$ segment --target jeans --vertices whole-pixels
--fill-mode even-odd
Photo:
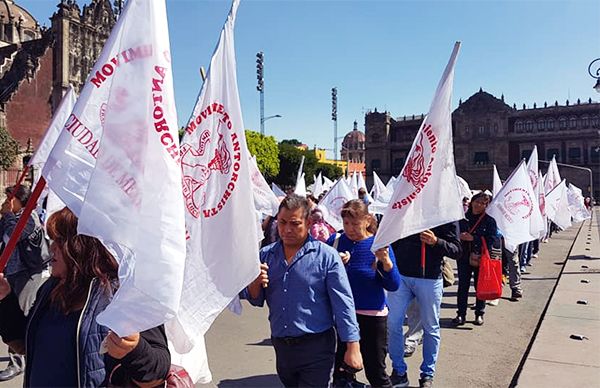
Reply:
[[[405,334],[405,346],[411,346],[415,348],[422,342],[423,334],[423,329],[419,311],[419,305],[416,299],[414,299],[409,305],[407,312],[407,324],[408,328]]]
[[[533,244],[531,240],[530,242],[522,243],[519,247],[519,252],[520,262],[521,268],[525,266],[530,262],[532,254],[533,248]]]
[[[407,365],[404,360],[404,345],[403,324],[407,309],[412,300],[416,299],[418,304],[424,333],[423,340],[423,361],[421,365],[421,377],[429,376],[433,377],[435,373],[435,366],[440,346],[440,330],[439,319],[443,290],[443,279],[426,279],[400,276],[400,285],[397,291],[388,293],[388,301],[390,312],[388,317],[389,351],[393,369],[400,374],[406,373]]]
[[[519,250],[517,249],[514,253],[510,253],[507,249],[504,249],[509,258],[509,283],[511,290],[521,293],[522,292],[520,267]]]
[[[466,316],[468,300],[468,295],[471,283],[471,277],[473,277],[475,289],[477,289],[477,284],[479,272],[478,267],[471,266],[468,259],[457,259],[459,281],[458,285],[457,302],[457,315],[464,317]],[[475,312],[475,316],[483,316],[485,312],[485,301],[476,299]]]
[[[360,349],[363,361],[365,374],[371,386],[378,388],[391,388],[392,384],[390,379],[386,372],[386,365],[385,361],[387,354],[387,316],[370,316],[357,314],[357,319],[360,331]],[[346,350],[346,343],[342,342],[338,339],[338,346],[336,354],[336,360],[334,372],[334,382],[343,379],[350,381],[355,380],[355,375],[350,373],[339,370],[343,360]]]

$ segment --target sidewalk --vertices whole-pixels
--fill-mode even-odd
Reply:
[[[525,361],[517,383],[518,387],[556,386],[554,387],[597,386],[600,382],[600,233],[598,219],[600,210],[596,208],[592,219],[585,222],[575,242],[561,274],[559,280]],[[570,338],[571,335],[585,336],[589,339],[578,340]],[[581,283],[587,279],[590,283]],[[577,304],[584,301],[588,304]]]

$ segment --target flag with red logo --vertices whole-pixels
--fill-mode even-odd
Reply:
[[[99,323],[110,328],[121,337],[160,325],[174,316],[179,307],[185,260],[185,227],[177,121],[171,67],[170,49],[165,0],[128,0],[83,88],[80,96],[45,164],[43,175],[49,186],[79,218],[78,233],[98,237],[115,256],[119,264],[120,286],[111,303],[97,318]]]
[[[211,60],[207,75],[193,112],[185,129],[181,147],[181,161],[183,172],[183,192],[185,203],[185,216],[188,235],[184,288],[176,321],[168,322],[167,331],[178,353],[188,352],[195,344],[202,344],[202,338],[220,312],[259,274],[258,247],[258,236],[251,178],[251,162],[246,143],[237,83],[236,61],[234,43],[234,26],[239,0],[234,0],[228,17],[221,32],[219,41]],[[194,366],[188,363],[186,369]]]
[[[568,229],[571,225],[571,213],[569,209],[568,195],[566,181],[563,179],[560,183],[551,190],[546,196],[546,212],[548,218],[562,229]]]
[[[336,230],[341,230],[343,227],[343,221],[341,215],[341,209],[345,203],[356,198],[350,187],[343,177],[338,180],[322,199],[319,201],[318,208],[322,211],[324,219]]]
[[[505,245],[508,250],[513,252],[519,244],[537,239],[539,236],[531,234],[532,224],[537,225],[541,218],[537,201],[524,161],[521,162],[504,184],[488,206],[486,213],[495,219],[498,228],[501,232],[505,240]]]
[[[389,204],[385,212],[372,246],[373,251],[388,245],[397,240],[425,230],[464,218],[462,197],[459,191],[454,161],[451,120],[451,102],[454,74],[454,67],[461,44],[457,42],[438,86],[429,111],[417,134]]]

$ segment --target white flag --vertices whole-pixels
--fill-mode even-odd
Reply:
[[[279,206],[279,201],[269,186],[264,177],[258,168],[257,163],[255,158],[251,156],[249,166],[250,170],[253,194],[254,204],[256,211],[265,215],[274,216],[277,214]]]
[[[372,197],[377,201],[385,202],[386,204],[390,201],[393,191],[388,189],[383,183],[374,170],[373,172],[374,183],[371,192]]]
[[[322,210],[324,219],[335,229],[339,230],[343,228],[343,221],[341,215],[341,209],[345,203],[355,198],[344,178],[340,178],[321,200],[318,205],[318,209]]]
[[[462,177],[458,176],[457,177],[457,182],[461,198],[468,198],[469,200],[473,197],[472,196],[471,190],[467,182]]]
[[[584,198],[581,189],[570,183],[568,186],[567,194],[568,198],[568,206],[574,222],[581,222],[592,217],[590,213],[585,206],[584,202]]]
[[[202,337],[215,319],[237,294],[259,274],[259,267],[256,222],[250,173],[250,159],[246,143],[237,84],[235,51],[234,46],[234,26],[239,0],[234,0],[209,67],[208,73],[182,140],[181,153],[183,172],[183,189],[186,207],[186,225],[188,232],[185,284],[176,322],[172,321],[167,329],[177,352],[188,351],[193,344],[201,345]]]
[[[548,221],[546,213],[546,197],[544,189],[543,180],[544,180],[541,174],[541,170],[538,170],[538,177],[541,177],[538,180],[537,186],[538,202],[544,225],[544,230],[540,233],[539,238],[544,238],[548,231]]]
[[[545,193],[547,194],[555,187],[560,183],[562,179],[561,179],[556,160],[556,156],[554,155],[550,163],[545,177],[544,184]]]
[[[534,147],[527,163],[527,171],[530,178],[534,194],[536,206],[533,213],[540,213],[538,214],[532,214],[530,226],[531,228],[530,233],[535,238],[545,235],[546,227],[546,220],[544,219],[542,209],[540,203],[540,198],[538,188],[538,183],[541,179],[541,176],[539,175],[537,146]]]
[[[563,179],[560,183],[551,190],[546,196],[546,212],[548,218],[562,229],[566,229],[571,226],[571,212],[569,211],[569,207],[567,189],[566,181]]]
[[[505,240],[506,247],[509,251],[514,252],[517,246],[522,243],[530,241],[539,237],[531,234],[531,227],[532,221],[537,223],[541,217],[532,185],[524,163],[526,162],[522,161],[506,181],[487,208],[486,213],[494,218]]]
[[[314,178],[315,180],[313,187],[313,195],[316,197],[314,198],[318,198],[320,194],[324,191],[323,189],[323,185],[322,174],[323,173],[319,172],[318,176]]]
[[[399,182],[399,178],[392,176],[387,183],[386,186],[387,189],[393,192],[395,189],[398,182]]]
[[[271,186],[271,188],[274,193],[277,197],[285,197],[286,195],[286,193],[278,186],[274,183],[272,183]]]
[[[459,192],[454,162],[451,119],[451,99],[456,58],[461,44],[457,42],[438,86],[429,111],[417,134],[389,205],[385,212],[371,249],[375,251],[397,240],[425,230],[464,218],[462,197]]]
[[[109,327],[121,337],[160,325],[176,314],[181,296],[185,255],[185,229],[177,123],[171,68],[169,38],[165,1],[129,0],[115,25],[43,170],[48,185],[79,218],[78,232],[99,238],[115,255],[119,263],[120,286],[111,304],[97,318],[99,323]]]
[[[495,165],[493,165],[493,195],[494,197],[499,194],[500,191],[502,187],[502,183]]]
[[[306,197],[307,193],[306,189],[306,185],[304,176],[303,167],[305,158],[303,155],[301,161],[298,171],[297,175],[295,188],[294,193],[301,196]]]
[[[334,183],[334,182],[330,180],[327,176],[323,176],[323,190],[326,191],[330,190],[333,187]]]

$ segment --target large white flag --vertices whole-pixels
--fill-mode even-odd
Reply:
[[[186,208],[186,226],[188,232],[185,283],[176,325],[173,321],[168,329],[176,349],[187,349],[204,335],[214,320],[238,293],[258,275],[258,232],[256,223],[252,189],[250,159],[246,144],[237,84],[236,63],[234,44],[234,26],[239,0],[234,0],[209,67],[208,73],[182,140],[181,153],[183,172],[183,190]]]
[[[271,185],[271,188],[274,193],[277,197],[285,197],[286,195],[286,193],[278,186],[273,182]]]
[[[393,192],[395,189],[398,182],[399,182],[399,178],[392,176],[391,177],[386,184],[386,188],[391,191]]]
[[[305,158],[306,157],[302,156],[301,162],[298,170],[294,192],[294,194],[300,195],[305,197],[307,195],[305,179],[305,175],[303,171],[303,167],[305,159]]]
[[[279,206],[279,201],[269,186],[257,165],[255,157],[251,157],[249,165],[252,185],[253,195],[255,210],[260,213],[265,215],[274,216],[277,214]]]
[[[539,208],[529,176],[526,169],[525,162],[521,162],[504,184],[487,208],[486,213],[494,218],[505,240],[506,247],[509,251],[513,252],[519,244],[536,239],[538,235],[532,235],[531,230],[531,226],[532,222],[537,225],[541,216],[539,212]]]
[[[388,189],[383,183],[374,170],[373,172],[374,183],[371,192],[372,197],[377,201],[385,202],[386,204],[390,201],[393,191]]]
[[[322,173],[320,171],[318,175],[313,179],[315,179],[313,187],[313,194],[317,199],[324,190],[323,185]]]
[[[334,184],[335,183],[326,176],[323,176],[323,189],[324,191],[328,190],[332,188]]]
[[[569,210],[569,206],[566,180],[563,179],[560,183],[551,190],[546,196],[546,210],[548,218],[562,229],[568,229],[571,225],[571,213]]]
[[[545,193],[547,194],[555,187],[560,183],[562,179],[561,179],[556,160],[556,156],[554,154],[550,163],[545,177],[544,184]]]
[[[454,162],[451,119],[451,101],[455,62],[461,44],[457,42],[438,86],[428,114],[419,129],[391,200],[385,212],[372,246],[373,251],[388,245],[397,240],[439,225],[464,218],[461,195],[458,186]]]
[[[341,209],[345,203],[355,198],[355,197],[346,181],[342,176],[334,185],[321,200],[318,205],[318,208],[322,210],[324,218],[329,224],[337,230],[343,229],[343,221],[341,215]]]
[[[541,176],[539,175],[537,146],[534,147],[527,163],[527,171],[531,181],[537,207],[534,209],[534,213],[539,213],[539,215],[535,214],[531,217],[530,230],[531,235],[535,238],[538,238],[545,235],[546,227],[546,220],[544,219],[542,209],[540,203],[540,197],[538,189],[538,183],[541,179]]]
[[[473,197],[472,196],[471,190],[468,183],[462,177],[458,176],[457,177],[457,182],[461,198],[468,198],[469,200]]]
[[[538,179],[537,186],[538,202],[540,210],[541,215],[543,219],[544,225],[544,230],[540,233],[539,238],[544,238],[548,231],[548,221],[546,211],[546,196],[543,183],[544,179],[543,178],[540,170],[538,170],[538,176],[541,179]]]
[[[115,255],[119,263],[120,286],[112,302],[96,320],[122,336],[154,327],[174,316],[178,308],[182,289],[185,254],[185,230],[177,120],[174,98],[166,8],[164,1],[130,0],[126,4],[101,53],[62,132],[48,158],[43,174],[49,186],[79,218],[79,232],[99,238]]]
[[[494,163],[493,168],[493,195],[494,197],[499,194],[500,191],[502,187],[502,183],[500,178],[496,167]]]
[[[574,222],[580,222],[585,220],[591,218],[591,214],[585,206],[584,202],[584,198],[581,189],[574,185],[570,183],[567,190],[568,202],[568,207]]]

